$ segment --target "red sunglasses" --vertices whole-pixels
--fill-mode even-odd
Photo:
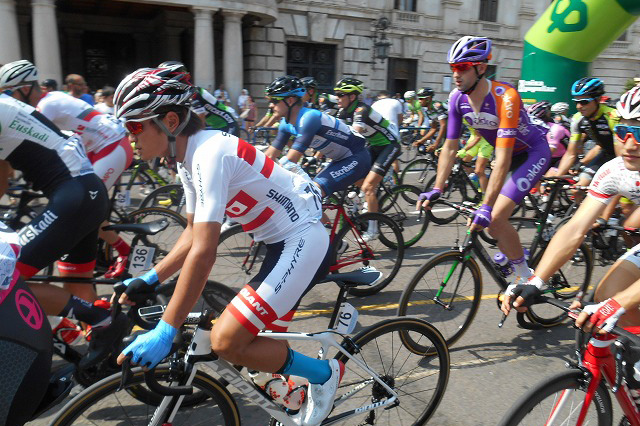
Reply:
[[[482,64],[482,62],[463,62],[459,63],[456,63],[450,64],[450,69],[454,72],[464,72],[468,70],[474,66]]]
[[[128,133],[132,135],[137,135],[143,132],[143,126],[142,122],[159,116],[159,113],[151,116],[138,119],[129,120],[125,121],[124,125]]]

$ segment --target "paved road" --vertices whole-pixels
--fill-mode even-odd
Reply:
[[[452,371],[445,396],[429,425],[495,425],[507,409],[530,387],[546,376],[562,371],[566,360],[571,360],[574,330],[566,325],[542,331],[531,331],[520,329],[513,318],[509,318],[502,329],[497,328],[501,315],[497,309],[494,295],[498,292],[498,288],[483,269],[484,295],[478,314],[469,330],[451,350]],[[458,237],[462,237],[464,227],[452,225],[432,227],[417,245],[407,250],[402,268],[396,279],[380,294],[364,298],[355,298],[350,300],[360,311],[360,325],[368,325],[395,315],[396,305],[403,288],[417,270],[432,254],[450,248]],[[299,309],[306,313],[295,320],[292,330],[319,331],[327,325],[328,311],[331,307],[338,289],[326,284],[311,290]],[[244,423],[250,425],[267,424],[268,418],[240,398]],[[596,267],[592,282],[596,282],[603,274],[604,268]],[[46,425],[46,418],[30,423],[34,425]],[[318,310],[310,314],[308,310]]]

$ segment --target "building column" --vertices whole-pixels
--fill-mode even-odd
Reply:
[[[243,75],[243,46],[241,20],[245,12],[229,11],[223,10],[224,23],[223,44],[223,81],[226,89],[229,93],[231,105],[235,107],[236,103],[244,84]]]
[[[60,83],[62,80],[62,75],[60,50],[54,0],[32,0],[32,21],[33,41],[34,61],[39,70],[39,78],[44,79],[51,78],[55,79]]]
[[[461,9],[463,2],[459,0],[442,0],[443,26],[443,31],[451,33],[458,33],[460,26],[460,19]]]
[[[215,87],[214,82],[215,74],[214,51],[214,40],[212,14],[212,9],[204,9],[194,8],[193,12],[195,16],[194,43],[198,43],[194,48],[194,67],[193,71],[195,84],[211,92]]]
[[[20,47],[20,41],[18,27],[17,16],[15,6],[15,0],[0,0],[0,26],[3,30],[3,35],[0,39],[0,64],[3,64],[17,60],[22,59]]]

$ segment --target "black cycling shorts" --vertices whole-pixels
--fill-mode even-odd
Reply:
[[[400,144],[396,142],[389,143],[391,144],[380,146],[375,146],[371,145],[367,147],[371,157],[372,164],[371,171],[382,176],[386,175],[393,162],[401,153],[401,148]]]
[[[22,249],[17,267],[21,274],[26,277],[32,276],[47,265],[64,256],[64,262],[68,264],[88,264],[95,261],[97,251],[98,229],[101,223],[107,218],[109,201],[105,186],[97,175],[92,173],[65,181],[51,192],[47,205],[42,213],[18,231]]]
[[[30,420],[38,407],[48,387],[52,360],[52,332],[46,315],[27,285],[20,279],[14,279],[10,287],[0,291],[0,425],[21,425]]]

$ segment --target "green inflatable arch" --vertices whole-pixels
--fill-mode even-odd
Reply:
[[[552,102],[568,101],[572,83],[578,79],[589,75],[589,65],[640,16],[640,0],[555,0],[528,32],[525,37],[521,78],[518,89],[526,103],[544,100]]]

